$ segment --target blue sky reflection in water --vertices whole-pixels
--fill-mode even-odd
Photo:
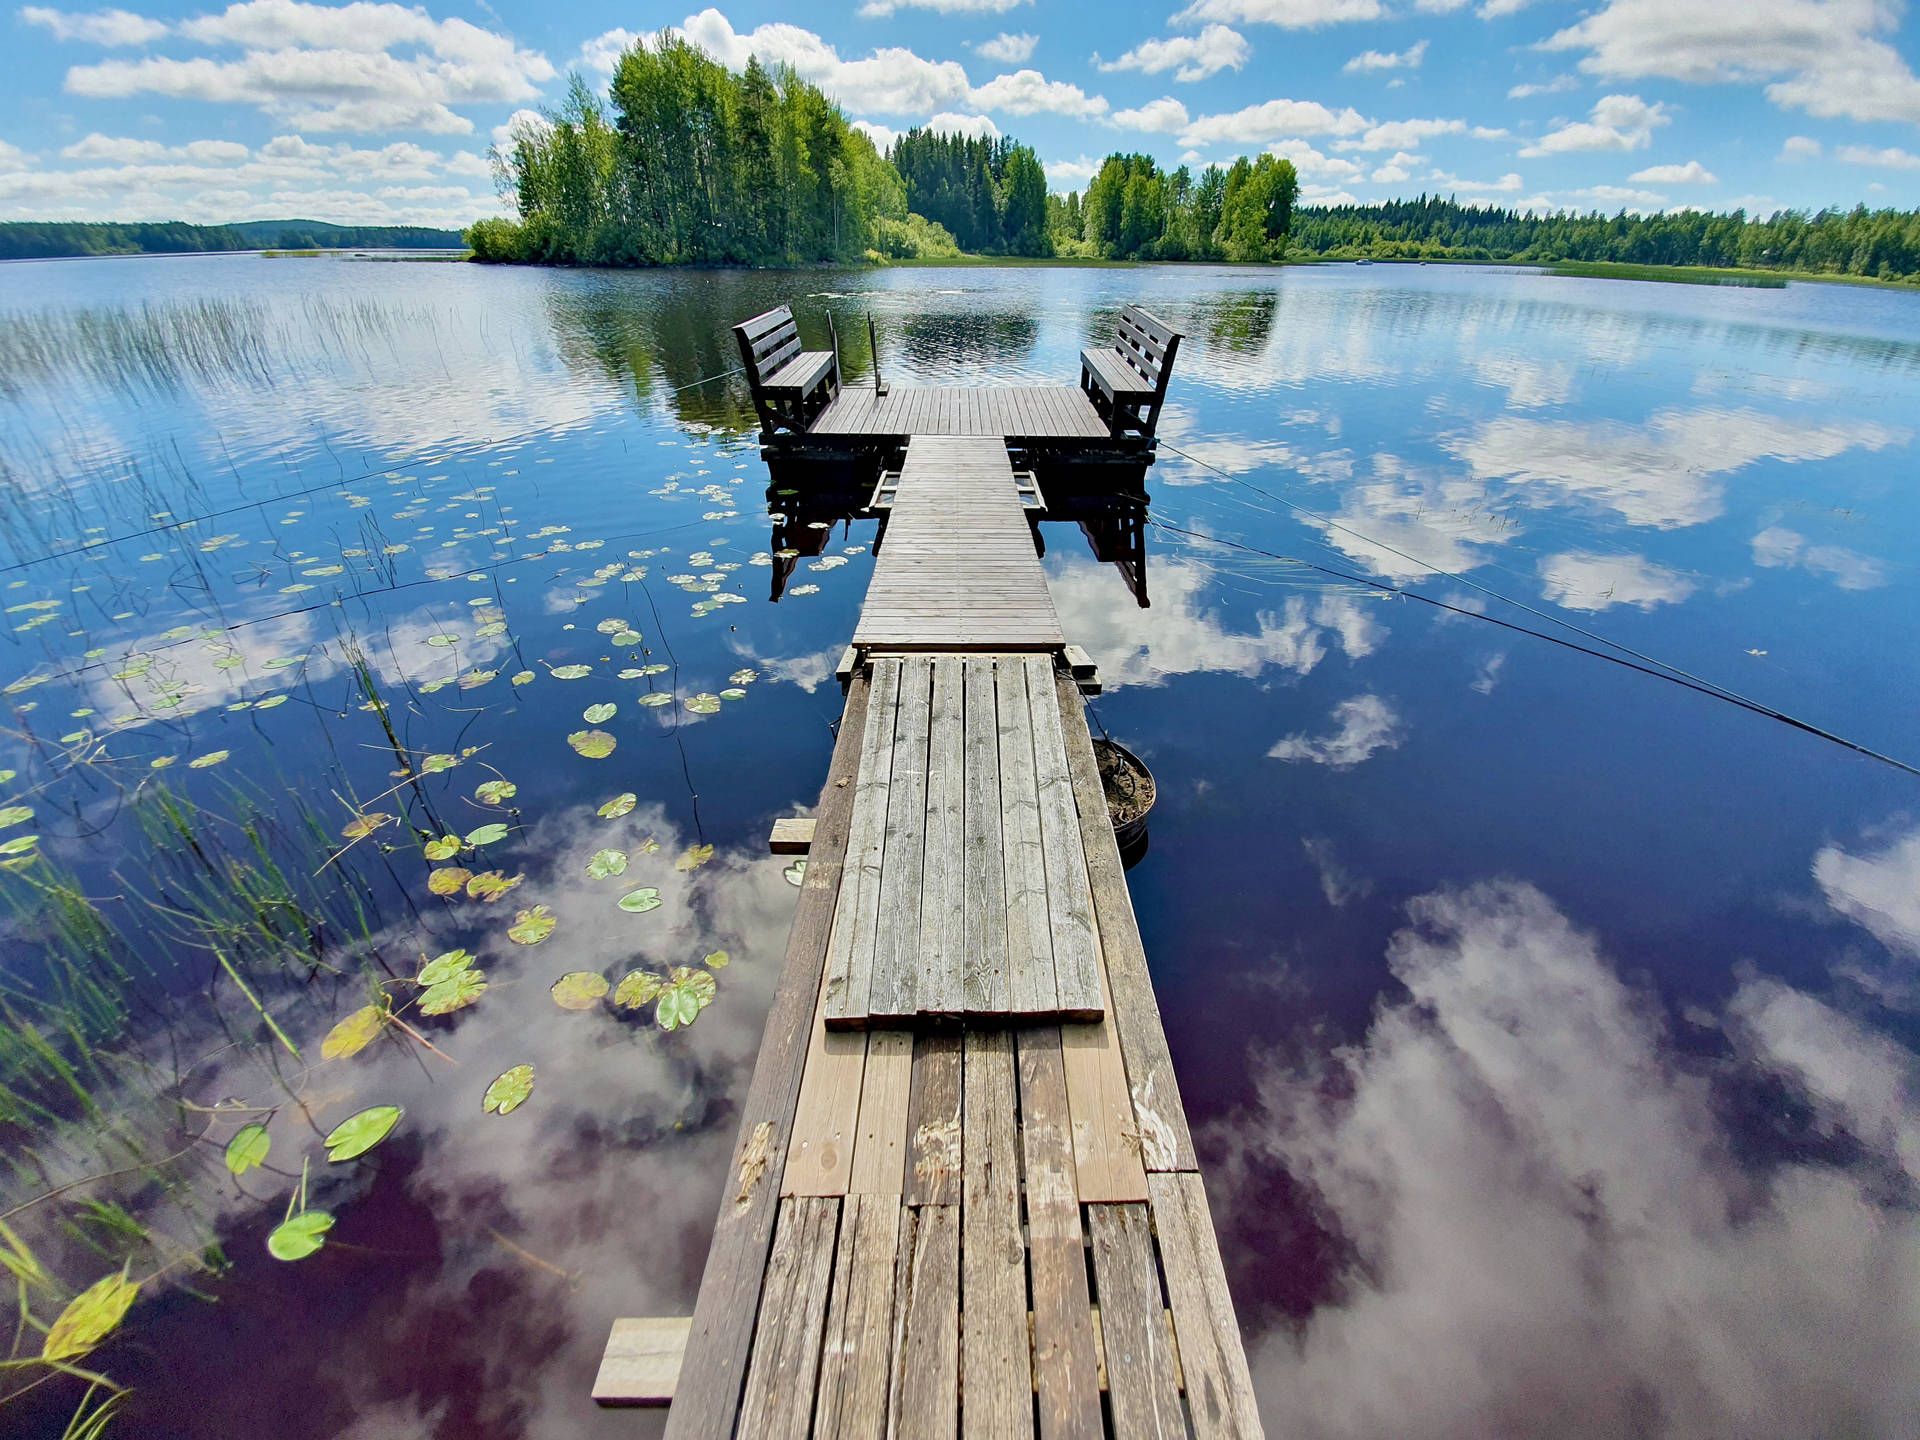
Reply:
[[[743,419],[726,322],[790,297],[811,332],[830,306],[855,375],[872,313],[891,381],[1062,381],[1120,302],[1138,298],[1188,333],[1162,435],[1173,448],[1153,472],[1147,610],[1069,527],[1050,526],[1047,566],[1065,627],[1102,665],[1101,721],[1154,765],[1161,794],[1133,889],[1271,1429],[1309,1435],[1903,1432],[1918,1398],[1914,962],[1920,950],[1920,781],[1733,707],[1531,638],[1274,559],[1302,559],[1551,631],[1456,575],[1913,761],[1916,510],[1905,494],[1920,407],[1920,300],[1813,285],[1768,291],[1592,282],[1452,268],[603,275],[233,259],[21,265],[2,271],[8,607],[12,681],[30,677],[0,756],[50,863],[75,873],[151,965],[131,1029],[154,1072],[118,1071],[116,1111],[164,1157],[209,1127],[172,1189],[100,1186],[150,1227],[136,1275],[169,1262],[214,1304],[155,1283],[97,1363],[132,1386],[126,1428],[142,1435],[597,1435],[651,1423],[595,1413],[585,1396],[608,1319],[688,1307],[794,895],[761,843],[769,819],[813,798],[840,703],[830,673],[865,588],[871,525],[831,533],[770,605],[765,479]],[[261,796],[298,885],[370,917],[324,934],[326,970],[257,947],[249,973],[305,1061],[288,1063],[207,951],[147,902],[186,892],[133,819],[158,782],[222,816]],[[457,1066],[394,1032],[352,1059],[321,1062],[319,1039],[384,977],[462,944],[490,982],[472,1008],[414,1025]],[[549,998],[563,972],[691,965],[724,948],[714,1004],[685,1032]],[[326,1250],[290,1266],[264,1255],[305,1156],[348,1113],[381,1102],[407,1111],[381,1148],[316,1176],[313,1201],[338,1217]],[[526,877],[500,901],[434,899],[413,827],[462,834],[498,819],[509,839],[444,863]],[[272,1107],[273,1169],[229,1179],[218,1152],[241,1118],[156,1106],[151,1092]],[[111,1166],[78,1125],[33,1137],[45,1173],[9,1181],[8,1200]],[[357,810],[402,814],[327,869],[291,813],[297,795],[333,838]],[[463,757],[408,786],[347,658],[361,649],[407,754]],[[505,1119],[480,1113],[486,1084],[517,1063],[536,1067],[532,1098]],[[565,739],[608,702],[614,755],[586,760]],[[102,1262],[47,1227],[33,1233],[82,1284]],[[544,903],[559,922],[541,945],[509,942],[514,913]],[[15,923],[8,972],[38,979],[45,948]],[[218,1236],[232,1271],[192,1277],[178,1258]],[[15,1412],[57,1433],[74,1395]],[[639,886],[660,889],[660,909],[629,915],[614,902]],[[624,850],[624,874],[590,879],[591,855]],[[473,798],[493,778],[518,786],[505,807]],[[739,688],[711,716],[684,701]]]

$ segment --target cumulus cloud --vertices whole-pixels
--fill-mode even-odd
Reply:
[[[1038,36],[1028,33],[1016,33],[1002,32],[986,41],[976,44],[973,48],[983,58],[1007,64],[1019,64],[1030,58],[1038,42]]]
[[[25,23],[46,29],[56,40],[84,42],[105,47],[135,47],[147,45],[168,33],[168,25],[119,8],[89,13],[70,13],[39,6],[26,6],[19,13],[19,18]]]
[[[1365,173],[1364,167],[1358,163],[1337,157],[1329,157],[1303,139],[1289,139],[1271,142],[1267,147],[1268,151],[1291,162],[1301,178],[1342,181],[1360,179]]]
[[[1367,693],[1339,703],[1331,715],[1335,729],[1317,738],[1297,733],[1279,740],[1268,752],[1269,757],[1291,762],[1306,761],[1342,771],[1357,766],[1381,750],[1396,748],[1405,741],[1406,726],[1392,706],[1378,695]]]
[[[1111,120],[1118,127],[1153,133],[1173,134],[1184,130],[1190,125],[1190,117],[1184,104],[1171,97],[1162,97],[1137,108],[1115,111]]]
[[[1075,160],[1057,160],[1044,162],[1044,168],[1051,187],[1058,189],[1077,189],[1096,175],[1101,167],[1102,161],[1083,154]]]
[[[1920,958],[1920,829],[1916,829],[1879,850],[1857,855],[1835,845],[1822,848],[1813,859],[1812,874],[1830,905],[1837,912],[1867,929],[1888,949],[1905,956]]]
[[[1883,567],[1878,560],[1843,547],[1830,545],[1808,545],[1799,533],[1774,525],[1754,535],[1751,545],[1755,564],[1764,568],[1796,567],[1831,578],[1843,590],[1862,590],[1876,588],[1886,583]]]
[[[1381,19],[1387,12],[1380,0],[1194,0],[1173,18],[1177,22],[1212,20],[1234,23],[1261,23],[1296,29],[1313,28],[1328,24]]]
[[[1430,181],[1455,193],[1484,194],[1493,193],[1508,194],[1517,193],[1524,188],[1524,182],[1519,174],[1511,172],[1494,181],[1478,181],[1468,180],[1447,172],[1434,170],[1427,176]]]
[[[999,76],[972,91],[970,102],[981,109],[1001,110],[1018,117],[1039,113],[1055,113],[1081,118],[1088,118],[1104,114],[1109,107],[1104,97],[1087,95],[1078,87],[1066,82],[1047,81],[1039,71],[1024,69]]]
[[[1240,70],[1250,56],[1251,48],[1243,36],[1225,25],[1209,23],[1197,35],[1148,40],[1111,62],[1096,62],[1102,71],[1136,70],[1150,75],[1173,70],[1175,81],[1192,82],[1202,80],[1225,69]]]
[[[1638,183],[1661,184],[1718,184],[1718,178],[1698,161],[1694,160],[1681,164],[1665,164],[1645,168],[1630,175],[1628,180]]]
[[[1478,139],[1502,139],[1508,134],[1505,130],[1471,125],[1460,119],[1417,118],[1369,125],[1357,139],[1338,142],[1338,148],[1350,150],[1414,150],[1426,141],[1439,136],[1469,134]]]
[[[1579,68],[1612,79],[1660,78],[1695,83],[1769,83],[1765,93],[1775,105],[1820,117],[1872,122],[1920,123],[1920,82],[1891,40],[1899,25],[1900,7],[1866,0],[1760,0],[1733,7],[1712,0],[1610,0],[1606,5],[1543,42],[1543,49],[1586,52]]]
[[[1507,94],[1509,99],[1524,99],[1542,95],[1558,94],[1578,88],[1579,82],[1574,76],[1563,74],[1545,82],[1530,82],[1518,84],[1510,88]]]
[[[582,68],[610,76],[617,67],[621,56],[646,37],[642,33],[615,27],[585,42],[580,49],[578,63]]]
[[[1180,139],[1181,144],[1193,147],[1222,143],[1260,143],[1288,136],[1353,135],[1367,129],[1368,122],[1351,107],[1336,112],[1316,102],[1274,99],[1236,111],[1198,117]]]
[[[1256,1104],[1216,1125],[1218,1215],[1272,1215],[1262,1175],[1278,1165],[1311,1193],[1316,1217],[1338,1236],[1339,1272],[1310,1314],[1254,1341],[1250,1357],[1269,1429],[1306,1439],[1389,1434],[1423,1440],[1548,1433],[1580,1439],[1640,1433],[1793,1437],[1835,1431],[1900,1434],[1920,1397],[1920,1224],[1867,1167],[1797,1159],[1764,1165],[1742,1161],[1704,1080],[1682,1066],[1654,1004],[1621,982],[1592,936],[1573,927],[1537,889],[1505,882],[1420,897],[1387,948],[1388,965],[1408,998],[1382,1004],[1362,1041],[1306,1066],[1257,1056]],[[1727,1019],[1741,1079],[1775,1078],[1806,1095],[1825,1125],[1848,1132],[1882,1165],[1915,1174],[1912,1058],[1810,998],[1758,981],[1737,993]]]
[[[1603,97],[1592,109],[1590,121],[1572,123],[1550,132],[1519,152],[1524,157],[1545,156],[1570,152],[1625,151],[1645,148],[1651,144],[1653,128],[1670,124],[1671,118],[1663,104],[1646,102],[1637,96],[1617,94]]]
[[[1568,552],[1542,558],[1538,566],[1545,598],[1567,609],[1593,613],[1619,605],[1630,605],[1650,611],[1660,604],[1683,602],[1697,587],[1693,581],[1675,571],[1653,563],[1638,555],[1603,555],[1581,552]]]
[[[1031,0],[865,0],[858,13],[868,17],[886,17],[901,9],[920,8],[947,14],[1000,14],[1005,13]]]
[[[1783,144],[1779,158],[1784,161],[1793,162],[1820,158],[1822,154],[1822,145],[1818,140],[1804,136],[1791,136]]]
[[[1397,52],[1365,51],[1347,61],[1342,69],[1348,73],[1368,73],[1377,71],[1416,68],[1421,65],[1430,42],[1424,38],[1404,51]]]
[[[1845,163],[1907,170],[1920,170],[1920,156],[1898,147],[1875,148],[1855,145],[1838,147],[1835,153],[1836,157]]]

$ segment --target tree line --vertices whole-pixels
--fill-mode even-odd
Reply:
[[[275,220],[222,225],[199,225],[182,222],[127,223],[117,222],[0,222],[0,260],[242,251],[266,247],[289,249],[332,248],[457,248],[462,242],[458,231],[421,227],[383,226],[343,226],[304,220]]]
[[[1196,177],[1186,165],[1166,174],[1149,155],[1110,155],[1083,192],[1049,197],[1049,223],[1057,253],[1127,260],[1225,260],[1244,264],[1282,259],[1293,221],[1299,183],[1292,163],[1269,154],[1238,158],[1228,166],[1209,165]]]

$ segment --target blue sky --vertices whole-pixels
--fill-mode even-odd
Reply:
[[[8,100],[0,136],[0,219],[240,219],[300,216],[349,222],[458,224],[500,210],[485,154],[520,114],[553,103],[576,68],[602,84],[619,49],[636,36],[675,26],[736,68],[752,53],[793,64],[881,138],[917,123],[1015,136],[1037,147],[1056,189],[1078,188],[1105,153],[1145,149],[1170,166],[1271,149],[1295,161],[1308,202],[1435,193],[1536,208],[1920,206],[1920,39],[1900,0],[1392,0],[1132,0],[1065,6],[1042,0],[831,0],[824,4],[733,3],[723,7],[454,0],[422,6],[247,0],[222,8],[167,2],[89,11],[34,4],[12,11],[0,73]]]

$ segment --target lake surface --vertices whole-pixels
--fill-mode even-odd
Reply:
[[[834,317],[851,379],[869,374],[868,316],[891,383],[1070,383],[1080,347],[1136,300],[1185,332],[1153,471],[1145,609],[1071,526],[1048,526],[1046,567],[1066,632],[1101,665],[1097,721],[1152,764],[1160,792],[1133,892],[1270,1431],[1305,1436],[1911,1434],[1920,1405],[1920,777],[1760,713],[1771,709],[1908,764],[1920,764],[1919,296],[1817,284],[1753,290],[1582,280],[1457,266],[620,274],[211,256],[0,265],[0,768],[3,1212],[50,1277],[27,1290],[38,1320],[122,1265],[143,1286],[118,1335],[80,1363],[128,1387],[117,1431],[149,1437],[591,1436],[656,1432],[660,1416],[596,1412],[587,1392],[612,1317],[688,1313],[796,893],[766,829],[816,798],[842,701],[832,675],[870,575],[871,524],[837,528],[773,603],[767,492],[727,325],[787,298],[816,344]],[[682,1029],[598,986],[709,974],[712,1002]],[[9,1434],[59,1435],[87,1385],[59,1374],[1,1408]],[[449,1014],[422,1014],[421,966],[463,947],[487,983]],[[403,1116],[364,1157],[329,1163],[323,1140],[352,1114],[389,1104]],[[267,1236],[302,1209],[334,1217],[317,1254],[272,1259]],[[519,882],[492,900],[430,891],[428,845],[452,868]],[[510,1115],[482,1111],[494,1078],[529,1064],[534,1088]],[[226,1147],[245,1124],[265,1125],[265,1164],[232,1175]],[[371,1044],[329,1060],[323,1039],[369,1005]]]

